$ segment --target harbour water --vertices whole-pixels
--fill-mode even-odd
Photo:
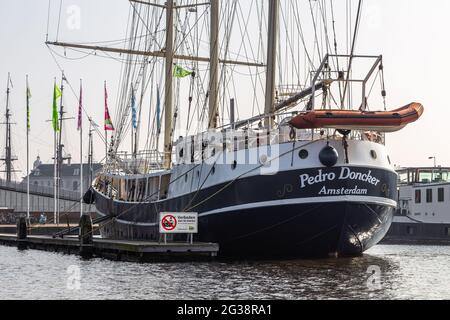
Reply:
[[[24,299],[28,300],[55,299],[188,299],[287,299],[295,300],[304,299],[450,299],[450,247],[412,246],[388,246],[380,245],[369,251],[362,257],[345,259],[250,262],[222,262],[200,263],[158,264],[143,264],[116,262],[99,259],[83,260],[76,256],[34,251],[21,251],[11,247],[0,247],[0,264],[1,276],[0,299]]]

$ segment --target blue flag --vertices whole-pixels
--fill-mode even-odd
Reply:
[[[157,97],[156,114],[157,130],[157,134],[160,134],[161,132],[161,114],[161,108],[160,93],[158,85],[157,88]]]
[[[131,107],[132,109],[132,125],[134,129],[137,129],[137,117],[136,102],[134,90],[132,89]]]

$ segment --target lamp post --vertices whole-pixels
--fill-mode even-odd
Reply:
[[[436,168],[437,167],[436,156],[433,156],[428,158],[430,160],[434,160],[434,167]]]

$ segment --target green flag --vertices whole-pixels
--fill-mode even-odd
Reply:
[[[176,78],[183,78],[189,76],[193,74],[193,71],[189,71],[176,64],[175,63],[173,75]]]
[[[59,127],[59,121],[58,108],[57,101],[62,95],[62,93],[59,87],[55,84],[54,86],[53,103],[52,122],[53,128],[55,132],[59,132],[60,128]]]
[[[26,100],[27,122],[27,129],[29,132],[31,128],[30,121],[30,100],[32,96],[31,91],[29,87],[28,81],[28,77],[27,79],[27,83],[26,94],[27,99]]]

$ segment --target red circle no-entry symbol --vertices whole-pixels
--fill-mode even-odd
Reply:
[[[163,229],[167,231],[174,231],[177,225],[177,220],[174,216],[170,215],[167,215],[162,218],[162,225]]]

